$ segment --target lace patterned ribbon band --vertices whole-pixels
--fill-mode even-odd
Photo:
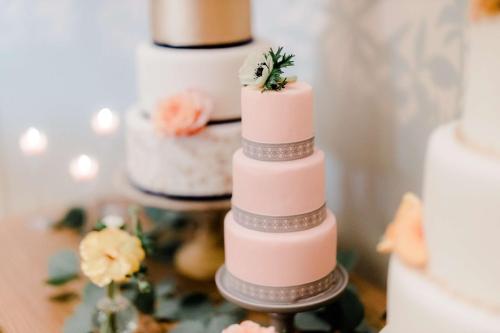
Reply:
[[[287,304],[296,302],[302,299],[310,298],[318,295],[326,291],[336,283],[339,279],[339,271],[335,270],[324,277],[320,279],[306,284],[284,287],[272,287],[253,284],[242,280],[234,276],[226,269],[223,277],[224,281],[223,282],[228,290],[242,298],[255,302],[264,302],[268,304]]]
[[[314,150],[314,137],[309,139],[292,143],[277,144],[259,143],[242,138],[242,146],[244,154],[249,157],[257,160],[268,161],[286,161],[304,158],[313,154]]]
[[[241,209],[235,206],[232,207],[232,211],[233,219],[239,224],[249,229],[265,232],[279,233],[301,231],[309,229],[321,224],[326,219],[327,213],[326,204],[323,204],[321,207],[311,212],[298,215],[286,216],[271,216],[254,214]]]

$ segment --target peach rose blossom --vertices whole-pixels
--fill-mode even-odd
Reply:
[[[482,18],[495,15],[500,13],[500,0],[473,0],[471,4],[471,19],[476,21]]]
[[[425,241],[422,223],[422,204],[418,197],[411,193],[405,194],[399,207],[393,222],[389,225],[383,238],[377,246],[377,250],[382,253],[387,253],[394,252],[407,264],[418,268],[422,268],[426,265],[428,257]]]
[[[208,96],[201,92],[196,90],[187,90],[164,99],[159,102],[157,107],[153,114],[153,123],[158,132],[172,136],[189,136],[194,135],[202,131],[209,119],[213,109],[213,102]]]
[[[221,332],[224,333],[276,333],[276,330],[272,327],[263,327],[254,322],[250,321],[244,321],[240,324],[234,324],[228,327]]]

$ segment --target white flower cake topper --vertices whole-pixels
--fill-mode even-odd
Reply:
[[[293,66],[294,64],[294,54],[287,54],[283,52],[283,47],[279,47],[276,52],[271,48],[268,52],[262,53],[257,52],[249,55],[242,66],[239,71],[239,78],[242,85],[257,88],[263,91],[270,90],[282,90],[286,85],[288,83],[296,81],[296,76],[283,77],[283,68]]]

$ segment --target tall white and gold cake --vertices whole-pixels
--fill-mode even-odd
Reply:
[[[151,0],[151,19],[152,41],[137,46],[137,69],[139,101],[127,114],[127,154],[126,169],[130,183],[137,189],[148,194],[170,199],[196,200],[228,199],[231,195],[231,156],[240,144],[240,107],[237,71],[241,63],[249,53],[265,46],[252,40],[250,21],[250,0]]]
[[[417,198],[410,195],[406,196],[394,222],[390,226],[384,240],[380,245],[381,250],[392,250],[396,253],[391,259],[388,284],[388,324],[383,333],[417,333],[428,332],[451,333],[500,333],[500,262],[497,257],[500,252],[500,110],[500,97],[498,81],[500,74],[500,0],[482,0],[473,2],[473,18],[469,27],[469,49],[466,62],[465,110],[461,120],[436,128],[429,141],[425,171],[422,210]]]

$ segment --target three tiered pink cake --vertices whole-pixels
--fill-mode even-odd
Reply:
[[[314,147],[313,112],[313,94],[311,86],[302,82],[295,82],[275,90],[263,91],[255,87],[243,87],[242,92],[242,147],[233,155],[233,188],[232,211],[227,214],[225,221],[226,279],[225,284],[235,294],[259,301],[281,303],[290,303],[322,293],[333,284],[333,273],[336,266],[336,246],[337,230],[335,217],[325,206],[324,152]]]

